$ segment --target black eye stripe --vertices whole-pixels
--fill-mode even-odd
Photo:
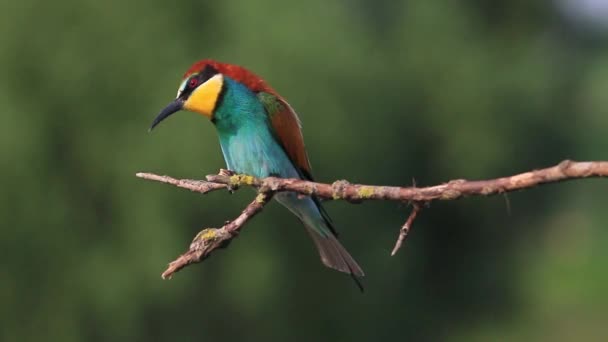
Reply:
[[[202,72],[198,74],[199,79],[199,83],[203,83],[218,73],[218,72],[215,68],[210,65],[207,65],[203,70]]]
[[[192,92],[196,87],[210,79],[212,77],[219,73],[215,68],[208,64],[201,72],[193,75],[189,78],[183,91],[179,97],[185,99],[189,97]],[[193,81],[194,78],[197,81]]]

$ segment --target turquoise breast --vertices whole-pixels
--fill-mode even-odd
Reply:
[[[227,77],[224,81],[226,87],[219,105],[214,115],[214,121],[219,135],[221,148],[228,168],[238,173],[243,173],[259,177],[265,177],[273,175],[288,178],[299,178],[299,174],[274,136],[269,119],[264,107],[255,94],[243,85]]]

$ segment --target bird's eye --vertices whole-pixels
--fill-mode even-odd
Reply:
[[[196,87],[198,83],[198,79],[196,78],[192,78],[190,79],[188,84],[190,88],[192,88]]]

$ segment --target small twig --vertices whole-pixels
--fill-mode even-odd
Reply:
[[[422,209],[422,205],[417,202],[413,202],[412,205],[413,207],[411,212],[406,221],[400,230],[396,243],[391,253],[391,257],[395,255],[401,247],[403,242],[407,236],[410,230],[412,225],[418,214]]]
[[[189,250],[170,263],[168,267],[162,274],[162,279],[170,279],[174,273],[191,264],[200,262],[207,258],[216,249],[226,247],[231,240],[238,235],[239,230],[243,228],[244,224],[263,209],[272,196],[272,192],[260,192],[257,196],[243,211],[237,218],[229,222],[220,228],[206,228],[197,234],[190,245]]]
[[[141,172],[136,174],[137,177],[149,180],[157,181],[163,183],[174,185],[178,187],[188,189],[195,192],[199,192],[205,194],[212,191],[228,188],[228,185],[214,182],[207,182],[199,180],[185,179],[176,179],[169,176],[164,176],[158,175],[151,173],[145,173]]]

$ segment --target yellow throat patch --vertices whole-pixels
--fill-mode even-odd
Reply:
[[[219,96],[222,90],[223,82],[223,77],[221,74],[217,74],[195,89],[185,102],[183,108],[189,111],[196,112],[211,119]]]

